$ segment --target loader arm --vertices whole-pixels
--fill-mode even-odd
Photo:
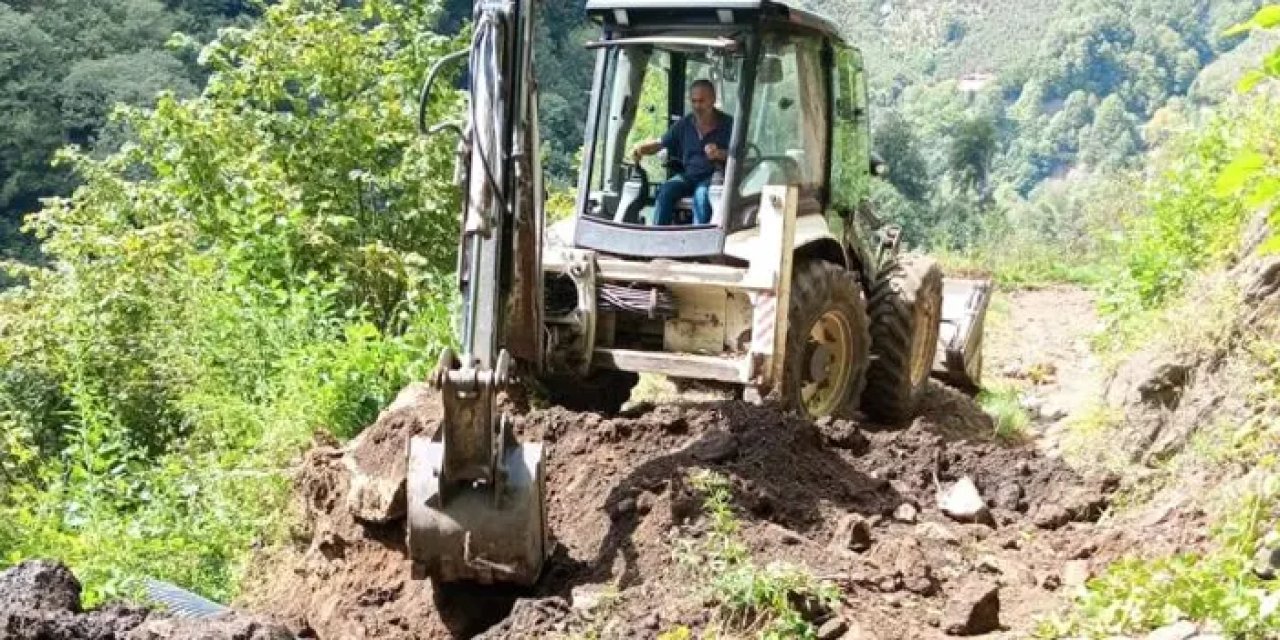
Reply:
[[[458,176],[463,194],[459,256],[459,282],[463,304],[457,353],[445,350],[431,382],[441,390],[443,420],[436,441],[421,435],[410,440],[406,496],[408,501],[408,545],[416,574],[441,582],[532,584],[538,578],[547,550],[541,444],[517,444],[510,419],[498,406],[499,396],[521,369],[539,370],[542,356],[542,188],[532,41],[534,0],[478,0],[474,6],[474,34],[468,58],[469,96],[466,121],[458,154]]]

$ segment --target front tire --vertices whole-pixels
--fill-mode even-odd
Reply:
[[[787,406],[812,418],[839,414],[855,410],[865,384],[870,341],[867,325],[866,307],[857,275],[823,260],[798,265],[793,281],[788,325],[786,361],[782,384],[782,396]]]
[[[862,408],[874,420],[893,425],[905,423],[914,417],[929,379],[937,349],[942,303],[943,275],[935,260],[921,256],[889,256],[884,262],[872,289],[870,305],[870,330],[874,357],[868,371],[866,388],[862,400]]]

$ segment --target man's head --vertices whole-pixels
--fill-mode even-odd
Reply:
[[[710,117],[715,110],[716,96],[716,90],[714,84],[708,80],[704,79],[700,79],[693,82],[690,88],[690,101],[693,111],[698,118],[703,119]]]

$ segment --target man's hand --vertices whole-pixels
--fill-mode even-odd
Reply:
[[[704,152],[709,159],[715,161],[724,161],[726,157],[726,153],[715,144],[713,143],[708,143],[704,148]]]
[[[639,164],[644,154],[643,153],[642,145],[638,145],[631,148],[630,154],[633,164]]]

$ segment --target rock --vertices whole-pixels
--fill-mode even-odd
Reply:
[[[950,528],[943,524],[935,522],[923,522],[916,526],[915,532],[917,536],[925,539],[953,544],[959,544],[961,540],[957,534]]]
[[[1060,572],[1061,580],[1062,584],[1070,587],[1083,586],[1087,581],[1093,577],[1088,561],[1082,560],[1073,560],[1064,564]]]
[[[913,538],[894,538],[878,545],[871,554],[870,561],[879,571],[875,579],[875,586],[882,592],[889,593],[903,589],[924,596],[929,596],[936,592],[937,583],[932,566],[925,557],[918,541]]]
[[[998,559],[998,564],[1000,575],[998,581],[1002,586],[1033,587],[1038,585],[1037,578],[1033,570],[1026,564],[1014,557],[1003,557]]]
[[[870,441],[852,421],[824,418],[815,423],[822,435],[825,442],[832,447],[846,450],[855,455],[862,455],[870,449]]]
[[[976,563],[975,568],[979,573],[994,574],[1001,574],[1002,570],[999,561],[993,555],[983,555]]]
[[[710,463],[718,463],[727,461],[737,457],[739,449],[739,444],[737,436],[731,433],[723,431],[711,431],[690,446],[690,453],[700,461]]]
[[[1180,621],[1180,622],[1160,628],[1147,635],[1145,640],[1188,640],[1196,636],[1198,632],[1197,625],[1189,621]]]
[[[376,422],[365,430],[347,445],[342,459],[350,474],[347,504],[350,513],[360,521],[377,524],[386,524],[403,518],[406,513],[405,493],[408,441],[414,434],[430,432],[440,420],[443,409],[438,400],[438,393],[423,383],[413,383],[402,389],[390,406],[380,414]]]
[[[1144,407],[1158,409],[1172,409],[1176,407],[1194,366],[1194,355],[1186,353],[1173,353],[1153,348],[1137,354],[1121,365],[1107,386],[1105,397],[1109,405],[1115,408],[1131,408]]]
[[[795,531],[772,522],[766,524],[767,528],[773,532],[781,543],[788,546],[794,546],[806,542],[805,537]]]
[[[1085,560],[1090,558],[1098,551],[1098,543],[1095,541],[1085,541],[1073,549],[1069,554],[1069,558],[1073,560]]]
[[[1032,523],[1039,528],[1049,530],[1057,530],[1071,521],[1071,515],[1062,505],[1045,503],[1039,505],[1031,515]]]
[[[1253,572],[1259,578],[1265,580],[1274,580],[1280,570],[1280,547],[1274,548],[1263,547],[1255,554],[1253,566]]]
[[[1058,499],[1059,504],[1067,513],[1068,521],[1083,522],[1094,522],[1102,515],[1108,504],[1108,498],[1107,493],[1115,487],[1108,488],[1107,482],[1092,483],[1087,486],[1077,486],[1068,488]]]
[[[860,515],[851,513],[844,516],[838,523],[829,546],[833,550],[841,551],[846,550],[860,552],[869,549],[873,541],[870,523]]]
[[[1280,256],[1271,255],[1259,257],[1251,261],[1240,282],[1246,303],[1251,305],[1255,305],[1272,296],[1280,289]]]
[[[835,640],[844,636],[849,628],[848,623],[843,619],[839,617],[833,617],[821,625],[816,632],[816,637],[820,640]]]
[[[960,522],[989,522],[994,525],[991,515],[973,480],[969,477],[965,476],[949,489],[940,495],[938,499],[938,506],[943,513]]]
[[[1050,591],[1055,591],[1061,586],[1062,582],[1060,575],[1057,573],[1049,572],[1040,577],[1039,584],[1043,589]]]
[[[1022,486],[1016,482],[1005,482],[997,488],[992,497],[992,506],[1001,509],[1009,511],[1019,511],[1024,493]]]
[[[1016,523],[1021,520],[1021,516],[1018,512],[999,508],[991,509],[991,515],[995,523],[999,527],[1007,527]]]
[[[909,503],[903,503],[893,512],[893,518],[897,521],[910,524],[916,522],[918,514],[917,508],[913,505]]]
[[[285,628],[256,620],[227,615],[217,617],[192,619],[188,618],[149,619],[123,636],[123,640],[172,640],[196,638],[229,638],[248,640],[291,640],[295,636]]]
[[[999,615],[1000,611],[999,588],[993,584],[978,578],[969,578],[960,584],[958,588],[950,595],[943,617],[941,626],[948,635],[966,636],[990,633],[1000,628]]]
[[[3,605],[15,609],[20,608],[51,612],[80,613],[81,585],[69,569],[59,563],[43,560],[29,560],[21,563],[0,573],[0,594],[4,594]]]
[[[894,568],[901,580],[903,586],[910,592],[925,596],[932,595],[936,590],[937,585],[933,575],[933,569],[924,556],[917,543],[913,541],[909,544],[901,545],[894,563]]]
[[[584,585],[573,588],[570,593],[570,600],[572,609],[581,613],[589,613],[597,608],[603,598],[604,591],[600,586]]]

